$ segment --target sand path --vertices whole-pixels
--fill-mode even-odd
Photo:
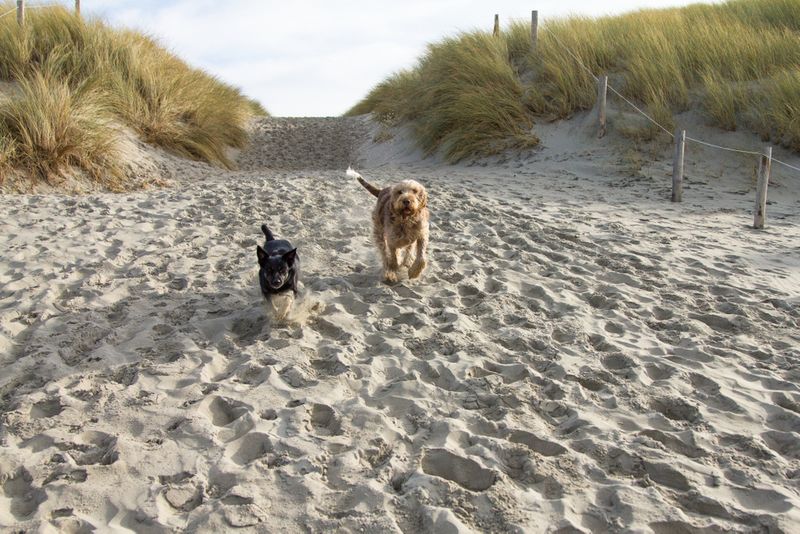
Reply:
[[[173,160],[176,187],[130,194],[2,196],[0,288],[0,527],[48,531],[222,532],[235,528],[256,532],[603,532],[792,531],[800,521],[800,265],[800,202],[789,181],[774,195],[769,229],[759,233],[747,227],[752,201],[748,171],[735,161],[714,161],[692,169],[684,205],[667,203],[669,163],[654,159],[634,173],[617,145],[590,143],[579,123],[545,130],[543,150],[470,166],[448,167],[424,161],[393,166],[385,154],[413,154],[400,138],[375,148],[369,138],[375,131],[361,119],[276,119],[255,124],[257,142],[240,156],[243,170],[229,173]],[[360,160],[364,176],[379,185],[410,177],[426,183],[432,198],[432,265],[421,281],[384,285],[369,237],[372,198],[342,170]],[[255,249],[262,221],[300,247],[308,315],[304,324],[269,325],[257,289]]]

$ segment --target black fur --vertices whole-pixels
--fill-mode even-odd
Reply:
[[[259,279],[262,295],[267,299],[274,295],[290,290],[297,296],[300,267],[297,250],[289,241],[276,238],[265,224],[261,228],[266,237],[264,247],[257,246],[257,254],[259,266]]]

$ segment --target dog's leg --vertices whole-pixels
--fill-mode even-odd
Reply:
[[[393,260],[394,252],[389,245],[388,241],[388,237],[384,231],[384,227],[379,217],[376,215],[373,216],[373,234],[374,240],[383,263],[384,277],[385,281],[390,282],[397,282],[397,272],[396,257]]]
[[[397,256],[398,250],[392,247],[384,241],[383,260],[384,258],[384,277],[387,282],[396,282],[398,279],[397,272],[399,268],[398,258]]]
[[[272,295],[268,296],[270,297],[266,297],[263,301],[264,309],[268,318],[272,320],[276,318],[277,311],[277,307]]]
[[[428,239],[426,235],[416,241],[416,258],[409,270],[409,278],[417,278],[427,266],[427,253]]]
[[[279,321],[284,321],[287,317],[294,301],[294,295],[289,293],[284,293],[272,296],[270,300],[275,319]]]
[[[408,246],[403,249],[403,256],[402,265],[407,268],[410,268],[415,258],[413,250],[413,246]]]
[[[298,292],[298,286],[300,274],[300,269],[299,258],[295,258],[295,262],[293,268],[291,288],[295,297],[297,296]]]
[[[396,270],[398,270],[405,260],[404,249],[402,248],[395,248],[392,252],[393,265]]]

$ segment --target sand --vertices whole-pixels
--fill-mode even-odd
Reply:
[[[153,160],[171,185],[133,193],[3,195],[0,240],[0,530],[40,532],[611,532],[798,532],[800,510],[800,176],[776,169],[765,231],[752,230],[754,158],[692,147],[687,150],[687,183],[682,204],[669,203],[671,168],[669,145],[636,146],[613,132],[598,141],[589,116],[537,128],[542,148],[452,167],[420,156],[402,130],[387,131],[362,119],[267,120],[254,124],[255,145],[238,156],[243,170],[228,172],[154,153]],[[370,238],[373,198],[343,172],[350,164],[375,184],[412,177],[428,186],[431,202],[431,265],[420,280],[385,285]],[[303,289],[291,322],[270,322],[258,290],[256,252],[262,222],[300,248]],[[759,146],[745,134],[719,134],[697,128],[716,141]]]

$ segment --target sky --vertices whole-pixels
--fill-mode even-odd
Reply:
[[[540,25],[548,19],[572,15],[602,16],[639,9],[685,5],[694,2],[685,0],[537,0],[530,2],[507,0],[482,1],[422,0],[388,1],[260,0],[80,0],[83,15],[100,17],[115,26],[143,30],[186,61],[241,89],[244,94],[259,101],[274,116],[339,116],[353,106],[377,84],[393,73],[414,66],[428,44],[459,32],[481,28],[491,31],[495,13],[500,15],[501,28],[511,20],[530,20],[532,9],[538,9]],[[72,7],[74,0],[56,0]]]

